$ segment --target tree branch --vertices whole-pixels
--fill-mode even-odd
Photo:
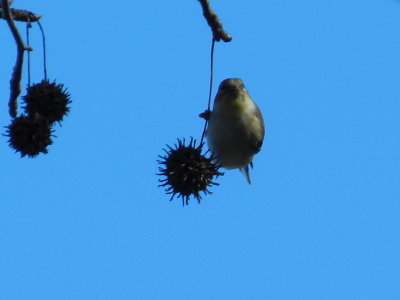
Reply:
[[[9,109],[9,113],[11,117],[15,118],[17,115],[17,99],[21,91],[20,84],[21,79],[22,75],[23,55],[25,50],[30,51],[33,49],[25,45],[16,27],[11,14],[9,6],[8,0],[2,0],[3,7],[3,18],[5,18],[12,33],[15,41],[17,45],[17,57],[10,82],[10,90]]]
[[[209,4],[209,0],[199,0],[203,10],[203,15],[206,19],[208,24],[211,28],[213,34],[213,38],[217,41],[220,41],[221,39],[225,42],[229,42],[233,39],[232,38],[229,34],[225,32],[223,28],[222,23],[215,12],[211,9]]]
[[[41,16],[29,11],[25,10],[18,9],[14,9],[10,8],[10,13],[14,21],[29,22],[34,22],[38,21],[41,17]],[[0,18],[5,18],[4,15],[2,8],[0,6]]]

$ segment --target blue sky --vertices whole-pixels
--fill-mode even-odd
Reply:
[[[221,80],[228,77],[240,77],[264,114],[267,132],[263,148],[255,159],[251,187],[237,170],[229,171],[217,180],[220,184],[199,205],[193,200],[183,209],[180,199],[171,201],[157,185],[157,157],[166,144],[174,144],[177,138],[200,138],[203,122],[197,115],[206,108],[208,91],[210,32],[197,1],[128,1],[67,3],[16,0],[13,7],[27,9],[43,15],[42,24],[46,30],[49,78],[65,84],[73,101],[70,115],[56,128],[54,144],[49,147],[49,154],[32,159],[22,158],[7,147],[7,138],[3,136],[0,151],[2,162],[0,201],[0,299],[308,299],[399,299],[400,295],[400,165],[399,161],[400,145],[400,1],[391,0],[311,1],[210,1],[234,41],[216,44],[214,93]],[[5,22],[1,22],[0,31],[2,57],[0,95],[3,101],[0,117],[3,127],[9,124],[7,101],[10,75],[15,59],[15,46]],[[35,25],[32,30],[32,81],[42,80],[40,32]]]

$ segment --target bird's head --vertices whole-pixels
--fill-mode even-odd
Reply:
[[[235,95],[239,94],[243,89],[244,91],[244,83],[241,79],[235,78],[230,78],[223,80],[220,84],[218,92],[221,93],[232,95],[232,96]]]

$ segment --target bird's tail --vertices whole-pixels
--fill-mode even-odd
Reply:
[[[246,180],[250,185],[251,183],[251,182],[249,170],[249,165],[244,166],[246,167],[240,168],[241,173],[245,176]]]

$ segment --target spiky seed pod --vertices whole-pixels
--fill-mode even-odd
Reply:
[[[196,147],[196,142],[192,137],[188,146],[185,145],[185,140],[178,139],[178,144],[173,148],[167,145],[168,150],[163,149],[167,155],[159,156],[162,159],[157,161],[165,167],[159,167],[160,174],[167,177],[158,181],[163,182],[158,187],[165,187],[167,194],[172,194],[170,201],[177,195],[182,198],[183,205],[187,205],[191,194],[195,197],[199,204],[201,199],[200,192],[206,194],[210,194],[208,187],[219,184],[214,182],[212,178],[224,175],[219,170],[219,166],[215,163],[212,157],[206,157],[207,152],[202,154],[202,149],[203,143]]]
[[[21,153],[21,157],[27,156],[32,157],[37,156],[40,152],[47,153],[47,146],[52,144],[51,136],[53,131],[48,121],[38,116],[27,116],[21,115],[20,117],[14,118],[9,126],[6,126],[7,130],[5,135],[9,137],[8,143],[10,147]]]
[[[43,118],[47,119],[49,123],[53,123],[58,121],[62,121],[64,116],[68,113],[70,109],[68,106],[71,103],[70,98],[70,94],[65,91],[67,90],[63,88],[63,84],[56,84],[55,81],[51,83],[47,80],[42,80],[40,83],[32,85],[27,88],[27,94],[23,98],[25,104],[24,108],[28,115],[33,115],[36,113],[40,114]]]

